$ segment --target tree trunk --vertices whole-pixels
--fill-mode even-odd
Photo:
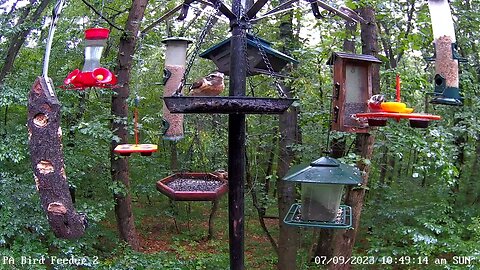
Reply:
[[[28,119],[27,123],[29,136],[29,145],[32,167],[37,190],[40,194],[40,200],[50,225],[56,237],[69,239],[78,238],[84,234],[86,225],[86,219],[84,215],[80,214],[75,211],[70,193],[66,175],[61,139],[62,135],[60,124],[61,121],[60,104],[56,96],[51,96],[44,77],[38,77],[35,82],[29,95],[28,104]]]
[[[298,228],[283,223],[283,217],[285,217],[293,203],[295,203],[296,195],[295,184],[281,180],[286,174],[290,167],[290,165],[294,160],[295,154],[290,146],[299,142],[298,107],[293,107],[279,116],[279,127],[280,135],[279,148],[280,146],[277,174],[277,190],[278,198],[279,222],[278,259],[277,269],[282,270],[292,270],[296,269],[297,240],[299,237]],[[293,38],[292,21],[292,14],[289,13],[283,17],[285,18],[280,25],[280,39],[284,41],[284,48],[288,49]],[[285,87],[287,96],[291,96],[289,87]],[[281,0],[280,4],[286,1]]]
[[[361,187],[348,187],[346,197],[345,204],[352,206],[353,229],[339,231],[335,236],[333,252],[334,256],[347,258],[351,257],[357,233],[359,229],[361,213],[363,206],[365,192],[368,181],[370,166],[362,161],[365,159],[371,160],[373,151],[374,136],[367,134],[357,134],[357,151],[360,155],[362,159],[357,165],[362,172],[363,180]],[[369,24],[362,24],[361,30],[362,48],[362,53],[376,56],[378,51],[377,38],[377,32],[375,20],[375,10],[370,7],[365,7],[360,9],[360,14]],[[375,66],[372,80],[373,94],[379,93],[380,85],[379,66]],[[329,265],[329,269],[351,269],[351,264],[338,264],[336,265]]]
[[[129,95],[129,87],[131,67],[140,25],[145,11],[148,0],[134,0],[132,4],[126,24],[125,31],[120,40],[118,59],[116,70],[120,87],[115,90],[115,95],[113,95],[111,107],[112,115],[117,119],[127,119],[128,113],[128,108],[126,101]],[[113,149],[119,144],[112,139],[111,148],[111,170],[112,180],[124,187],[124,192],[118,192],[114,193],[116,219],[121,239],[127,242],[133,249],[140,250],[140,245],[137,233],[135,228],[131,202],[131,196],[129,192],[129,179],[128,158],[121,158],[113,154]],[[112,121],[112,130],[116,136],[120,137],[120,143],[127,143],[127,133],[126,126],[124,121]]]
[[[7,74],[11,72],[15,60],[17,56],[19,51],[33,27],[34,25],[39,19],[44,10],[47,6],[50,1],[48,0],[42,0],[30,19],[27,19],[28,16],[32,7],[33,3],[26,7],[26,8],[19,19],[17,26],[18,27],[26,23],[27,26],[22,29],[19,33],[12,37],[11,41],[9,45],[3,67],[0,71],[0,85],[3,83]]]

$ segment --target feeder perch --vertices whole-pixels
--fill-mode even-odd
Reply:
[[[60,88],[68,89],[83,90],[90,87],[107,88],[111,88],[115,87],[117,80],[116,76],[109,70],[100,66],[100,59],[107,40],[109,35],[109,29],[103,28],[92,28],[85,30],[85,58],[83,70],[76,69],[68,74],[64,81],[64,85]]]
[[[212,60],[216,65],[218,70],[226,75],[230,75],[230,62],[231,38],[229,38],[213,46],[200,54],[200,57]],[[248,58],[247,63],[249,67],[249,73],[247,76],[262,74],[270,75],[266,64],[262,57],[256,41],[253,35],[247,33],[246,37],[247,47],[247,56]],[[265,52],[273,68],[274,72],[278,73],[289,63],[298,63],[298,61],[287,55],[271,47],[271,43],[261,38],[257,38],[259,41],[259,46],[261,46]]]
[[[368,126],[351,118],[352,114],[367,111],[367,102],[372,94],[372,86],[373,64],[378,64],[382,62],[373,56],[369,55],[361,55],[339,52],[334,52],[328,62],[329,65],[333,65],[333,70],[334,84],[332,100],[332,130],[347,132],[364,133],[368,132]]]
[[[156,183],[157,190],[173,200],[178,201],[215,201],[228,191],[228,181],[224,178],[218,176],[211,173],[176,173],[160,180]]]
[[[297,166],[292,168],[283,179],[284,181],[300,182],[302,191],[301,200],[301,204],[294,204],[287,215],[284,220],[287,224],[298,226],[324,227],[333,228],[346,228],[351,227],[351,209],[347,206],[340,207],[340,203],[343,193],[344,185],[359,185],[361,181],[360,171],[355,167],[343,164],[337,160],[329,157],[321,157],[313,162],[308,166]]]

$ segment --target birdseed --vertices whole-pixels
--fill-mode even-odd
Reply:
[[[434,41],[436,50],[435,68],[435,72],[445,78],[447,87],[458,87],[459,83],[458,72],[458,60],[453,59],[452,46],[452,38],[449,36],[442,36]]]
[[[169,182],[165,184],[170,188],[175,191],[181,191],[186,192],[184,191],[208,192],[212,192],[216,190],[224,184],[224,182],[217,180],[192,179],[184,179],[180,178]]]

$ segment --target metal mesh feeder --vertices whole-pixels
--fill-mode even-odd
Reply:
[[[308,166],[297,166],[292,168],[283,180],[287,181],[300,182],[302,191],[301,199],[301,203],[298,207],[293,205],[284,220],[287,224],[299,226],[325,227],[332,228],[346,228],[351,226],[351,215],[348,219],[346,213],[350,211],[344,207],[340,207],[340,203],[345,185],[359,185],[361,181],[360,171],[355,167],[340,163],[338,160],[328,157],[321,157],[313,162]]]
[[[286,98],[259,98],[240,96],[242,97],[211,97],[173,96],[171,97],[164,97],[164,102],[171,113],[207,113],[230,114],[280,114],[286,111],[289,107],[296,99]]]
[[[157,190],[173,200],[178,201],[215,201],[228,191],[228,181],[211,173],[176,173],[160,180],[156,183]]]

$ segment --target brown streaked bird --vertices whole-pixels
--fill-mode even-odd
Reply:
[[[224,89],[224,74],[217,71],[210,74],[203,78],[198,80],[191,85],[189,95],[192,96],[216,96],[220,94]]]

